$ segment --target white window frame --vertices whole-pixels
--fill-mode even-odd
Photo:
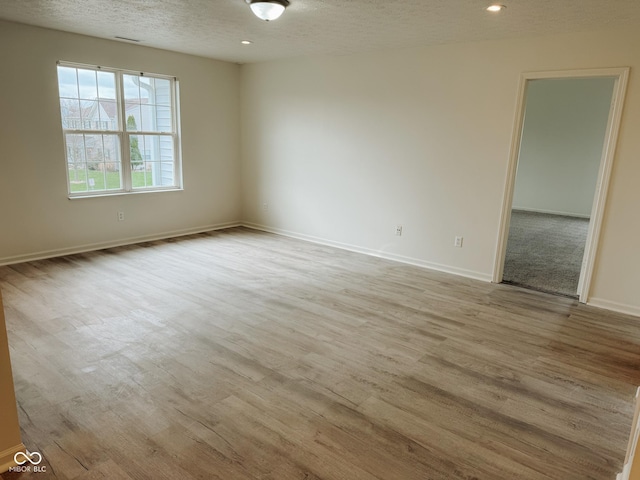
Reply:
[[[67,181],[68,198],[80,198],[141,193],[183,190],[182,173],[181,148],[180,144],[179,91],[178,79],[174,76],[101,66],[62,61],[57,61],[57,66],[115,73],[116,102],[118,114],[117,130],[77,129],[64,128],[61,115],[61,123],[64,146],[64,156],[65,174]],[[121,189],[76,192],[72,192],[68,169],[68,160],[67,156],[68,148],[66,139],[68,134],[93,135],[116,135],[119,139],[121,165]],[[126,131],[126,116],[123,85],[123,75],[131,75],[169,80],[171,97],[172,131],[145,131],[139,130],[130,132]],[[166,186],[133,187],[130,153],[130,139],[131,135],[144,136],[171,136],[173,141],[173,173],[174,185]],[[58,97],[60,100],[60,94],[58,90]]]

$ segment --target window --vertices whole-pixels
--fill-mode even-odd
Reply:
[[[172,77],[97,67],[58,63],[58,80],[62,125],[64,135],[69,196],[89,196],[105,194],[176,189],[181,187],[176,80]]]

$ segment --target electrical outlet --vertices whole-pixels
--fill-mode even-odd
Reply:
[[[397,236],[401,236],[402,234],[402,229],[403,229],[402,225],[398,225],[396,226],[395,235]]]
[[[461,236],[456,236],[454,240],[454,246],[457,247],[461,248],[463,245],[463,237]]]
[[[267,202],[263,202],[265,203],[262,203],[262,210],[266,212],[267,211],[269,210],[269,206]]]
[[[118,221],[124,221],[125,219],[124,212],[120,211],[121,212],[117,212],[117,217]]]

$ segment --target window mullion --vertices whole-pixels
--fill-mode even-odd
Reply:
[[[124,98],[123,76],[122,72],[118,72],[116,80],[118,110],[119,112],[118,125],[120,133],[121,155],[121,162],[123,189],[128,192],[132,192],[132,173],[130,157],[130,144],[129,135],[126,129],[126,108]]]
[[[174,144],[174,165],[175,185],[183,187],[182,168],[181,149],[180,144],[182,135],[180,130],[179,113],[180,108],[179,101],[180,98],[178,90],[177,79],[174,77],[172,84],[171,93],[172,121]]]
[[[174,175],[174,180],[176,185],[182,185],[181,170],[179,162],[180,162],[178,141],[179,141],[177,134],[173,132],[172,136],[173,140],[173,151],[174,159],[173,163]]]

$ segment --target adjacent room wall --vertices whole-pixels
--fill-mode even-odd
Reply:
[[[609,31],[409,49],[347,56],[306,58],[242,66],[241,98],[244,216],[246,222],[263,228],[489,280],[494,263],[516,105],[519,79],[521,72],[629,66],[640,68],[640,32]],[[607,307],[640,314],[640,253],[635,240],[640,231],[636,210],[640,202],[640,162],[636,161],[640,146],[640,77],[631,74],[590,302]],[[454,236],[464,236],[463,248],[454,248]],[[395,226],[404,225],[402,237],[395,236]]]
[[[1,210],[0,263],[14,262],[25,259],[206,229],[239,221],[241,211],[239,153],[239,67],[234,64],[144,47],[0,21],[0,152],[0,206]],[[58,99],[56,62],[59,60],[173,75],[179,79],[184,191],[127,195],[71,200],[67,199],[66,172]],[[125,212],[125,221],[117,222],[117,211]]]
[[[526,111],[513,200],[513,208],[524,210],[584,217],[590,217],[606,131],[615,79],[611,78],[585,78],[581,79],[549,79],[528,81]]]

